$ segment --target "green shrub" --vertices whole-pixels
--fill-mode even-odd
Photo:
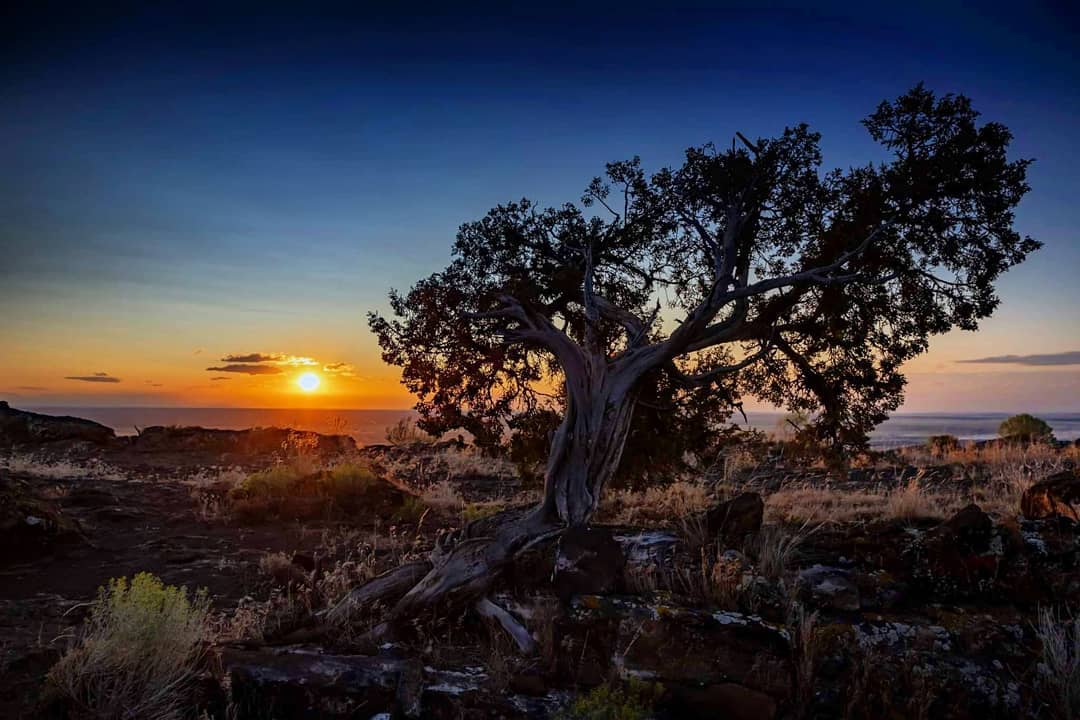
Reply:
[[[930,436],[927,440],[927,448],[933,455],[944,455],[959,448],[959,440],[955,435],[948,434]]]
[[[280,498],[289,495],[292,487],[301,477],[301,473],[291,465],[285,464],[279,464],[250,475],[233,489],[230,494],[236,497],[261,498]]]
[[[1043,420],[1026,413],[1010,417],[1001,423],[998,432],[1001,437],[1008,439],[1030,442],[1045,442],[1053,440],[1052,428]]]
[[[563,720],[645,720],[652,716],[653,706],[663,692],[663,686],[657,683],[648,683],[632,678],[622,686],[600,685],[585,695],[576,698],[562,716]]]
[[[143,718],[167,720],[189,716],[192,682],[200,656],[200,641],[206,636],[209,605],[205,589],[189,599],[186,589],[166,585],[150,573],[139,573],[129,583],[126,578],[112,579],[107,588],[101,588],[78,644],[66,653],[49,672],[49,684],[72,708],[70,715],[92,717],[101,720]]]
[[[356,464],[343,464],[333,468],[327,476],[322,480],[323,485],[322,490],[328,494],[336,496],[362,495],[375,484],[379,481],[368,467]]]

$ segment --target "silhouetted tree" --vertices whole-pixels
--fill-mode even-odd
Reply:
[[[1040,244],[1013,229],[1013,209],[1027,191],[1027,160],[1008,160],[1009,130],[998,123],[979,124],[968,98],[934,94],[920,86],[894,101],[883,103],[862,123],[888,154],[884,162],[823,173],[818,135],[803,124],[787,129],[779,137],[688,149],[683,165],[647,176],[637,159],[609,164],[605,179],[594,178],[579,206],[541,208],[526,199],[500,206],[459,230],[450,265],[390,299],[394,317],[369,316],[387,362],[400,366],[427,432],[465,428],[482,443],[494,443],[515,415],[542,411],[562,418],[552,434],[542,503],[529,515],[509,515],[483,528],[484,539],[441,548],[436,568],[398,603],[396,618],[439,596],[473,597],[484,592],[494,572],[537,535],[588,522],[633,433],[635,448],[664,440],[663,417],[682,418],[698,429],[748,395],[794,411],[813,412],[812,435],[837,447],[865,444],[866,433],[902,402],[902,363],[926,350],[929,337],[956,327],[972,329],[998,305],[993,282]]]
[[[1012,416],[1008,418],[999,425],[998,435],[1005,439],[1026,442],[1045,442],[1054,440],[1053,432],[1051,426],[1040,418],[1025,413]]]

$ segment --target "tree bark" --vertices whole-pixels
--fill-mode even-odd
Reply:
[[[633,377],[629,382],[625,374],[608,375],[602,372],[596,381],[591,376],[577,377],[567,372],[567,399],[564,417],[553,438],[545,474],[544,511],[568,526],[585,525],[597,509],[603,488],[618,468],[633,415],[636,394],[633,388]]]

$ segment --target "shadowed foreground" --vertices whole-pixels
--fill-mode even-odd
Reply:
[[[1076,692],[1076,665],[1067,653],[1058,665],[1051,651],[1076,633],[1062,612],[1080,601],[1076,507],[1080,490],[1075,447],[1003,446],[908,451],[843,475],[785,464],[768,442],[736,445],[716,473],[638,492],[613,492],[591,527],[552,534],[526,548],[479,603],[463,612],[431,608],[430,619],[380,635],[389,609],[427,568],[440,543],[465,543],[529,509],[538,493],[509,464],[448,443],[352,448],[348,440],[287,431],[231,432],[149,428],[140,438],[83,437],[84,426],[36,419],[54,431],[45,438],[4,435],[0,635],[4,640],[0,708],[4,717],[75,717],[103,706],[90,692],[74,699],[44,677],[66,649],[79,647],[94,594],[111,579],[148,571],[168,585],[207,588],[209,607],[184,680],[169,698],[180,718],[192,707],[213,717],[511,717],[605,717],[620,709],[636,717],[1067,717]]]

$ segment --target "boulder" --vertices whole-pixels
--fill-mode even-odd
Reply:
[[[113,429],[89,420],[68,416],[54,416],[13,409],[4,401],[0,401],[0,446],[28,445],[62,441],[81,441],[104,445],[115,438]]]
[[[732,499],[718,504],[705,512],[705,523],[710,536],[720,538],[728,545],[740,545],[747,536],[756,533],[762,525],[764,509],[764,504],[760,494],[749,492],[745,492]]]
[[[229,701],[235,709],[236,720],[270,717],[304,717],[337,718],[370,717],[380,712],[395,713],[414,703],[408,689],[406,662],[395,658],[333,655],[287,648],[273,651],[224,650],[221,659],[221,666],[228,679]]]
[[[578,526],[570,528],[561,535],[557,550],[553,580],[556,594],[564,598],[577,594],[605,594],[615,591],[621,579],[626,560],[622,547],[609,529],[601,526]]]
[[[1035,520],[1061,516],[1080,523],[1080,470],[1072,469],[1055,474],[1033,485],[1024,492],[1021,501],[1021,512],[1026,518]]]

